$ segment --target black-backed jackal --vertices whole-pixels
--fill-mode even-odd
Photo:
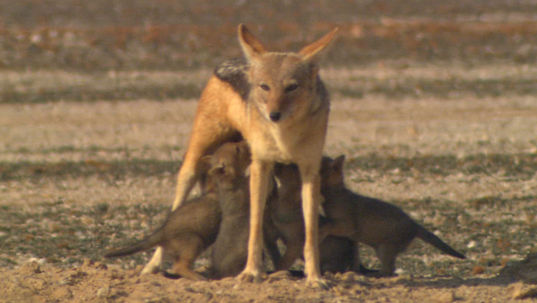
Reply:
[[[242,281],[260,281],[263,274],[261,270],[263,243],[262,235],[263,217],[270,175],[275,162],[298,164],[302,181],[302,196],[306,235],[304,250],[305,268],[308,283],[321,287],[327,287],[319,275],[318,214],[320,199],[320,181],[319,170],[327,129],[329,109],[329,96],[319,76],[318,62],[322,53],[335,36],[337,29],[296,53],[271,52],[241,23],[238,30],[239,39],[246,61],[231,60],[216,68],[201,96],[184,160],[179,172],[175,199],[173,209],[182,204],[199,178],[199,162],[203,156],[211,153],[221,144],[241,136],[249,143],[252,155],[250,186],[251,199],[250,228],[247,265],[238,278]],[[141,273],[153,272],[161,265],[162,251],[158,248],[151,260]]]

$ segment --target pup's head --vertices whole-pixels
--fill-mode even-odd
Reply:
[[[323,52],[335,36],[337,28],[322,38],[307,46],[297,53],[283,53],[269,52],[262,42],[257,39],[242,23],[239,27],[239,39],[244,54],[250,65],[249,79],[252,86],[251,96],[253,101],[257,106],[260,112],[266,119],[275,123],[282,122],[292,116],[301,116],[314,111],[322,104],[317,93],[318,75],[319,68],[317,64]]]
[[[215,151],[213,155],[204,157],[201,161],[208,163],[210,168],[208,174],[219,186],[226,188],[235,188],[239,182],[247,178],[246,173],[246,168],[250,165],[251,159],[250,150],[245,140],[237,143],[225,143]]]
[[[278,194],[279,198],[284,200],[289,203],[294,202],[300,203],[301,199],[301,179],[299,171],[298,166],[294,164],[287,165],[276,163],[274,167],[274,174],[276,178],[278,185]]]
[[[321,187],[324,188],[335,187],[339,187],[344,186],[344,180],[343,165],[345,158],[344,154],[334,159],[327,157],[323,157],[322,159],[320,175],[321,175]]]

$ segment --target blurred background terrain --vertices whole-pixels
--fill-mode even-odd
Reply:
[[[181,97],[192,98],[199,95],[202,86],[196,81],[163,81],[150,79],[158,76],[146,72],[172,72],[211,69],[223,60],[241,55],[236,36],[237,24],[245,23],[274,50],[296,50],[335,27],[340,27],[340,36],[323,65],[339,68],[387,67],[402,71],[409,66],[433,64],[441,68],[455,64],[468,69],[478,66],[496,64],[524,67],[536,63],[537,4],[531,1],[402,1],[265,1],[261,3],[250,1],[185,0],[181,1],[130,1],[22,0],[18,1],[0,1],[0,102],[43,102],[64,99],[74,100],[133,99],[140,98],[165,99]],[[339,89],[343,93],[358,96],[372,92],[402,96],[415,93],[416,89],[425,93],[444,94],[454,89],[473,90],[480,95],[499,94],[498,86],[507,85],[519,94],[535,93],[535,88],[526,78],[519,81],[505,79],[506,83],[498,83],[498,79],[484,79],[475,83],[452,78],[441,81],[413,82],[386,88],[381,85],[368,85],[360,89],[344,86]],[[74,73],[79,79],[66,79],[65,75],[39,74],[35,71],[59,71]],[[92,80],[88,75],[97,75],[101,81],[92,89],[83,86]],[[13,80],[14,74],[9,72],[26,73],[23,81]],[[138,72],[138,78],[121,74],[130,71]],[[368,81],[363,77],[354,77],[358,80]]]
[[[514,60],[518,62],[535,62],[536,19],[537,5],[534,1],[466,1],[460,0],[448,1],[404,0],[382,1],[335,1],[317,0],[305,2],[299,1],[241,1],[193,0],[171,1],[162,0],[104,1],[53,0],[49,1],[23,0],[14,2],[3,0],[0,4],[0,67],[16,70],[61,68],[80,71],[137,70],[173,70],[213,66],[227,57],[241,55],[235,42],[237,24],[245,23],[269,45],[278,50],[296,49],[336,26],[341,27],[341,37],[337,42],[327,63],[339,66],[359,66],[387,60],[434,61],[449,62],[457,59],[468,64],[488,62],[495,60]]]
[[[348,302],[357,297],[366,299],[395,298],[409,302],[425,301],[449,288],[445,301],[506,302],[512,299],[510,279],[496,278],[501,269],[535,251],[537,201],[537,1],[478,0],[430,1],[424,0],[300,1],[134,0],[130,1],[80,0],[0,0],[0,276],[11,277],[0,282],[0,293],[5,290],[7,302],[36,302],[36,293],[50,301],[99,301],[98,291],[108,286],[110,302],[133,299],[138,292],[147,297],[146,302],[169,302],[179,298],[222,301],[261,296],[261,302],[288,301],[299,296],[307,300]],[[351,189],[398,205],[456,249],[468,255],[468,261],[454,260],[417,240],[398,260],[400,279],[375,279],[335,277],[336,290],[320,294],[283,281],[264,283],[261,291],[254,284],[241,293],[232,280],[202,285],[199,290],[193,282],[155,277],[137,280],[135,269],[148,260],[146,253],[106,263],[113,272],[96,263],[107,250],[133,242],[158,227],[170,209],[178,170],[186,145],[199,96],[214,67],[225,59],[242,56],[236,33],[238,23],[245,23],[272,51],[296,51],[338,26],[340,35],[322,62],[321,74],[332,96],[332,109],[325,153],[331,156],[346,154],[346,183]],[[372,267],[379,266],[371,249],[363,248],[363,262]],[[27,260],[38,260],[48,278],[40,278]],[[166,291],[155,290],[155,278]]]

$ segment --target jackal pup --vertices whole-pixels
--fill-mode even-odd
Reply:
[[[219,227],[219,231],[211,250],[210,260],[212,265],[211,270],[211,278],[218,279],[238,275],[244,268],[247,258],[247,250],[249,231],[249,213],[250,205],[249,178],[245,172],[251,161],[251,156],[248,145],[245,141],[236,143],[225,143],[211,156],[206,156],[202,159],[210,165],[209,176],[216,186],[222,218]],[[275,242],[265,243],[270,247],[277,247]],[[275,195],[274,188],[268,198],[272,200]]]
[[[261,281],[261,272],[263,243],[262,234],[264,209],[268,191],[270,175],[275,162],[297,164],[301,173],[303,209],[306,235],[304,250],[307,282],[323,288],[327,286],[320,277],[318,242],[318,212],[320,201],[320,183],[319,170],[326,134],[329,109],[329,95],[319,76],[318,63],[320,56],[335,36],[335,30],[296,53],[271,52],[243,25],[239,25],[238,32],[239,39],[246,61],[228,61],[216,68],[201,96],[185,158],[179,172],[175,199],[173,209],[181,205],[199,178],[199,160],[239,133],[250,145],[252,157],[250,185],[251,207],[247,265],[239,277],[241,281]],[[142,273],[153,272],[161,264],[161,251],[157,250],[152,260],[147,264]]]
[[[344,155],[333,160],[324,156],[321,173],[322,183],[321,191],[326,200],[323,206],[329,222],[320,227],[320,239],[328,235],[333,235],[347,237],[355,242],[353,270],[359,272],[360,266],[358,243],[361,242],[374,248],[375,252],[381,263],[381,271],[371,274],[377,276],[388,276],[393,275],[395,268],[395,262],[397,255],[405,250],[414,238],[419,238],[447,254],[460,259],[465,259],[464,255],[456,251],[435,235],[414,221],[399,208],[394,205],[372,198],[356,194],[345,188],[343,170]]]
[[[302,257],[302,248],[304,244],[304,224],[301,205],[301,185],[300,174],[296,165],[284,165],[279,163],[275,165],[274,174],[278,184],[278,188],[276,197],[267,201],[267,210],[268,222],[264,229],[267,247],[270,251],[269,243],[273,243],[280,238],[286,247],[286,250],[281,258],[275,253],[271,253],[275,266],[275,270],[287,270],[294,263],[296,259]],[[343,237],[327,236],[320,244],[320,268],[323,273],[327,271],[334,273],[339,272],[345,272],[351,268],[354,244],[351,240]],[[321,217],[320,221],[322,226],[324,220]]]
[[[246,175],[246,169],[250,164],[250,153],[247,144],[244,142],[232,144],[228,143],[219,148],[216,153],[210,159],[211,167],[209,174],[216,184],[219,197],[220,208],[222,212],[222,218],[219,229],[219,232],[211,251],[211,277],[218,279],[225,277],[234,276],[238,275],[244,268],[247,257],[247,245],[249,233],[249,181]]]
[[[109,252],[104,256],[107,258],[129,255],[139,252],[146,251],[157,246],[162,247],[166,255],[175,262],[169,273],[178,275],[193,280],[207,280],[207,278],[192,270],[192,265],[198,256],[216,240],[221,219],[221,212],[216,188],[210,177],[208,177],[201,197],[191,199],[172,211],[160,228],[159,228],[152,234],[141,241],[125,248]]]

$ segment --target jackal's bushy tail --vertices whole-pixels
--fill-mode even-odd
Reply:
[[[460,259],[466,259],[466,257],[462,254],[455,250],[435,235],[423,227],[419,226],[417,237],[437,248],[447,254]]]
[[[106,258],[119,257],[121,256],[132,255],[132,254],[148,250],[154,247],[163,242],[164,231],[161,228],[154,233],[141,241],[124,248],[108,252],[103,256]]]

